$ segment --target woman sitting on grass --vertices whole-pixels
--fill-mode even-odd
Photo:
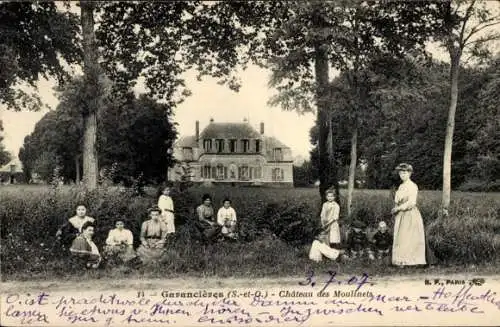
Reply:
[[[68,248],[71,244],[74,239],[82,232],[82,228],[84,224],[88,222],[95,223],[95,219],[86,215],[87,211],[85,206],[80,204],[76,209],[76,215],[68,219],[68,221],[61,226],[56,233],[56,237],[62,242],[63,247]]]
[[[122,220],[118,220],[115,224],[116,228],[109,231],[104,252],[106,258],[114,259],[116,258],[123,262],[128,262],[136,257],[135,252],[133,248],[133,235],[131,231],[125,228],[124,222]]]
[[[220,208],[217,215],[217,221],[218,225],[222,227],[221,232],[224,237],[235,240],[237,237],[236,230],[236,226],[237,218],[235,210],[231,206],[231,202],[227,197],[223,202],[223,207]]]
[[[81,233],[74,239],[70,248],[71,254],[77,258],[88,268],[97,268],[101,261],[101,256],[99,252],[98,248],[92,239],[94,232],[94,225],[90,222],[85,222],[81,228]]]
[[[167,227],[160,219],[161,211],[158,207],[154,207],[148,210],[150,218],[142,223],[140,235],[141,244],[137,250],[137,254],[143,263],[152,263],[159,259],[163,254],[166,241],[167,231]]]
[[[197,217],[198,219],[196,224],[199,230],[202,234],[205,240],[214,240],[219,236],[221,229],[217,223],[214,216],[214,211],[211,198],[209,194],[204,194],[202,198],[202,204],[196,208]]]

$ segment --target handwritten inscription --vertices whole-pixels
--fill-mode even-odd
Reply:
[[[382,288],[374,288],[361,276],[354,282],[349,283],[349,279],[338,280],[344,284],[342,288],[329,289],[336,284],[337,276],[331,275],[327,282],[328,289],[323,285],[316,291],[306,295],[294,290],[259,291],[256,296],[256,291],[234,291],[214,292],[214,294],[226,293],[225,298],[176,298],[164,297],[158,292],[149,294],[144,290],[138,298],[135,292],[127,295],[108,292],[91,296],[59,294],[44,292],[29,294],[16,293],[3,295],[1,299],[2,321],[6,325],[78,325],[82,324],[98,326],[145,325],[266,325],[272,324],[311,325],[315,322],[328,323],[351,317],[365,317],[371,321],[383,321],[389,315],[410,315],[430,313],[479,316],[497,314],[500,309],[500,297],[494,289],[467,284],[451,285],[437,285],[433,288],[423,290],[420,296],[406,294],[403,288],[395,292],[384,293]]]

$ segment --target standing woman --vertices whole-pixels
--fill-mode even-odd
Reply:
[[[398,189],[395,194],[395,205],[391,212],[396,215],[394,227],[394,238],[392,252],[392,263],[397,266],[401,267],[405,266],[426,265],[426,253],[424,225],[420,212],[416,206],[418,191],[418,187],[410,178],[413,171],[412,166],[406,163],[401,163],[396,168],[402,181]]]
[[[170,196],[171,188],[169,184],[163,188],[162,193],[159,197],[157,206],[161,209],[161,220],[166,224],[167,228],[167,234],[171,234],[175,233],[174,205],[172,198]]]

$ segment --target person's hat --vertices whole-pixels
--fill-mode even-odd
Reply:
[[[362,229],[366,227],[364,223],[362,221],[356,220],[352,223],[352,227],[355,228],[357,228]]]
[[[154,207],[150,207],[148,210],[148,213],[154,212],[158,212],[161,213],[161,209],[157,206],[152,206]]]
[[[404,171],[413,172],[413,169],[412,165],[405,163],[401,163],[394,169],[397,171]]]
[[[387,226],[388,225],[384,222],[386,221],[380,221],[378,225],[379,228],[386,228]]]

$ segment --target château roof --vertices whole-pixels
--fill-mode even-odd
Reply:
[[[175,143],[176,146],[179,147],[196,147],[197,145],[196,140],[196,136],[192,135],[193,136],[184,136],[179,138]]]
[[[246,123],[211,123],[201,132],[200,137],[201,139],[206,138],[239,139],[256,139],[262,137],[250,124]]]
[[[199,138],[202,139],[208,138],[209,139],[264,139],[264,145],[267,149],[280,148],[290,148],[275,137],[262,135],[255,130],[249,123],[217,123],[211,122],[200,134]],[[181,136],[175,143],[175,146],[180,148],[187,147],[192,147],[190,148],[198,147],[197,141],[195,135]]]

